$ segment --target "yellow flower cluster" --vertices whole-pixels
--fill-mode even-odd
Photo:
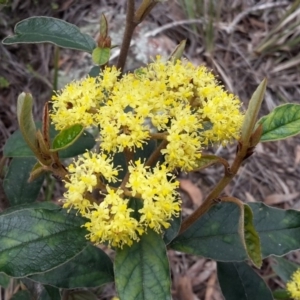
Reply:
[[[167,222],[174,216],[178,216],[180,209],[180,204],[177,195],[176,188],[178,188],[178,181],[175,180],[164,165],[157,165],[152,172],[139,161],[135,161],[135,165],[129,167],[130,176],[127,185],[127,187],[131,188],[133,197],[137,195],[143,200],[143,208],[138,211],[141,215],[140,219],[140,223],[147,228],[149,227],[157,232],[161,232],[161,227],[168,228],[170,224]]]
[[[300,300],[300,269],[299,269],[295,272],[294,272],[291,278],[291,282],[290,280],[287,284],[287,290],[291,295],[292,298],[296,300]]]
[[[69,175],[68,180],[65,185],[67,191],[64,195],[66,200],[64,206],[66,208],[73,208],[79,211],[83,215],[90,209],[91,205],[90,201],[87,197],[92,193],[94,188],[98,185],[101,175],[109,182],[116,182],[116,177],[118,174],[118,168],[113,166],[112,160],[113,159],[102,153],[99,154],[91,152],[86,152],[73,163],[68,166]]]
[[[107,193],[101,203],[91,203],[90,196],[94,188],[101,187],[100,178],[102,176],[108,181],[114,181],[118,172],[118,168],[113,168],[111,158],[107,157],[103,154],[98,154],[86,152],[82,157],[68,167],[69,175],[69,182],[65,183],[68,190],[64,195],[65,199],[64,208],[76,208],[82,215],[91,220],[84,225],[90,232],[88,236],[91,241],[96,243],[107,242],[113,246],[122,247],[124,244],[131,245],[134,240],[139,240],[139,236],[147,231],[148,227],[161,234],[163,228],[167,228],[170,226],[169,222],[173,216],[178,216],[180,209],[180,202],[176,190],[178,183],[164,166],[157,166],[151,171],[149,167],[145,167],[139,160],[129,167],[130,176],[127,185],[131,189],[133,197],[137,196],[143,200],[143,207],[137,211],[140,216],[138,221],[131,214],[135,211],[128,206],[129,199],[126,199],[122,189],[113,189],[106,185]]]
[[[66,182],[65,207],[77,209],[81,214],[90,219],[86,226],[90,232],[89,237],[93,242],[107,242],[113,246],[129,245],[149,228],[159,232],[168,227],[171,219],[180,212],[180,203],[176,190],[178,183],[170,173],[176,168],[185,171],[191,171],[197,166],[197,162],[201,157],[201,150],[210,143],[220,143],[225,144],[239,136],[243,115],[240,111],[240,101],[231,94],[227,93],[210,72],[203,66],[197,67],[184,60],[163,62],[159,56],[154,62],[122,77],[117,69],[106,67],[96,79],[88,77],[78,82],[72,82],[53,97],[52,121],[59,131],[79,123],[85,127],[98,126],[101,154],[88,152],[68,167],[70,174]],[[163,145],[160,150],[160,154],[163,158],[162,163],[147,167],[136,157],[127,161],[128,168],[127,181],[122,183],[119,189],[110,187],[106,184],[116,181],[120,168],[113,166],[113,158],[116,153],[126,151],[133,154],[139,148],[147,147],[150,139],[156,140]],[[133,217],[133,211],[129,206],[129,197],[135,197],[142,200],[142,208],[138,210],[139,217]],[[93,196],[96,190],[106,190],[107,194],[101,202]]]
[[[91,220],[84,225],[91,232],[88,236],[91,241],[95,243],[107,242],[114,247],[123,247],[124,244],[131,246],[134,240],[139,240],[139,237],[144,231],[140,223],[130,214],[135,211],[128,207],[128,199],[124,199],[121,197],[122,191],[120,190],[114,191],[107,187],[108,194],[100,204],[94,204],[93,209],[84,216]]]
[[[226,144],[232,139],[238,138],[243,116],[240,111],[240,101],[231,94],[227,93],[218,83],[215,78],[204,66],[196,67],[189,62],[177,60],[176,63],[169,61],[164,63],[159,57],[156,61],[144,68],[138,70],[133,74],[127,74],[118,80],[119,73],[114,67],[104,69],[103,73],[97,78],[88,77],[80,82],[70,83],[64,90],[53,97],[53,110],[51,117],[56,129],[60,130],[78,123],[86,127],[99,124],[102,149],[108,152],[120,152],[127,148],[131,150],[142,147],[152,137],[151,133],[159,132],[168,142],[168,146],[162,152],[170,169],[177,167],[187,171],[191,170],[196,166],[196,162],[200,157],[200,149],[209,143],[216,142]]]

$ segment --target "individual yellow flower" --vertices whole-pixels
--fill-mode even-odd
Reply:
[[[296,300],[300,300],[300,269],[299,269],[293,273],[291,279],[292,280],[287,283],[287,290],[290,294],[292,298]]]

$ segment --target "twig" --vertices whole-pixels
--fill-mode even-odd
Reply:
[[[139,24],[134,22],[134,0],[127,0],[127,4],[126,25],[123,40],[120,51],[120,55],[118,59],[117,66],[118,69],[121,69],[121,72],[123,72],[129,48],[133,33],[135,28],[135,27]]]

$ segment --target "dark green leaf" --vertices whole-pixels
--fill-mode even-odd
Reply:
[[[86,34],[80,32],[78,27],[65,21],[58,19],[50,17],[45,17],[33,17],[23,20],[16,24],[14,29],[15,35],[7,37],[3,41],[4,44],[27,43],[42,43],[49,42],[61,47],[66,48],[74,49],[91,53],[96,46],[96,44],[92,37]]]
[[[118,295],[121,300],[133,299],[138,300],[153,300],[153,296],[156,299],[171,299],[169,265],[165,245],[160,235],[148,229],[148,233],[142,236],[140,241],[135,243],[130,247],[126,246],[121,249],[117,249],[115,263],[115,279]]]
[[[243,262],[237,263],[238,262],[229,263],[217,262],[217,271],[218,277],[222,292],[226,300],[273,300],[272,294],[271,292],[263,280],[247,263]]]
[[[164,241],[166,245],[170,243],[177,235],[179,231],[181,225],[182,217],[180,212],[180,215],[177,217],[173,217],[173,220],[171,220],[171,224],[169,228],[165,231],[164,236]]]
[[[144,161],[148,159],[155,149],[157,145],[155,140],[151,140],[146,143],[148,144],[144,144],[142,149],[140,148],[136,149],[135,153],[134,154],[134,160],[138,160],[140,157],[141,161]]]
[[[143,202],[142,200],[137,198],[131,197],[128,203],[128,207],[134,210],[133,211],[131,214],[131,216],[137,220],[141,219],[140,218],[140,213],[138,212],[142,207],[143,209]]]
[[[209,258],[222,261],[242,261],[246,259],[247,255],[241,238],[239,233],[240,209],[236,204],[230,202],[215,204],[209,211],[200,218],[189,228],[171,242],[170,247],[173,249],[196,255],[200,255]]]
[[[32,275],[29,278],[35,281],[57,287],[71,289],[71,288],[88,287],[96,287],[108,282],[113,282],[113,266],[111,261],[107,254],[100,249],[89,244],[81,253],[66,263],[52,270],[45,273]]]
[[[143,145],[143,149],[139,148],[135,150],[134,157],[134,161],[139,159],[140,158],[142,162],[146,161],[150,156],[156,147],[156,141],[152,140],[149,140],[147,144]],[[110,185],[117,187],[119,186],[127,171],[127,165],[125,157],[123,152],[118,152],[120,153],[116,153],[113,157],[113,162],[115,166],[119,166],[123,169],[119,172],[118,177],[119,181]]]
[[[93,66],[88,74],[90,77],[95,77],[99,76],[101,70],[100,66]]]
[[[21,290],[23,291],[20,291],[13,295],[14,296],[10,299],[13,300],[32,300],[32,298],[29,292],[30,291],[25,290]]]
[[[92,53],[92,59],[94,64],[99,65],[101,66],[106,64],[109,60],[110,56],[110,48],[102,48],[98,47],[94,49]]]
[[[263,142],[271,141],[280,140],[296,135],[300,133],[300,104],[295,104],[289,103],[276,107],[269,115],[265,116],[258,121],[258,124],[262,124],[263,128],[263,132],[260,141]]]
[[[279,300],[291,300],[290,295],[290,293],[286,290],[280,289],[278,289],[272,292],[274,299]]]
[[[253,214],[251,209],[248,205],[244,205],[244,236],[246,247],[247,252],[249,257],[253,263],[257,268],[260,268],[262,264],[261,250],[260,243],[259,235],[255,229],[253,222]]]
[[[30,157],[24,158],[20,158],[16,157],[12,159],[12,160],[9,166],[8,171],[4,179],[3,184],[3,188],[11,206],[19,205],[21,204],[33,202],[36,200],[44,180],[44,174],[32,182],[28,183],[29,176],[32,169],[36,162],[36,159]]]
[[[280,257],[274,257],[275,263],[272,263],[272,268],[274,271],[285,283],[289,281],[290,280],[292,275],[300,266],[292,262],[291,262],[284,258]]]
[[[24,139],[20,130],[16,130],[7,140],[4,146],[3,151],[4,156],[9,157],[34,157],[34,155],[30,148],[28,146]]]
[[[45,285],[44,284],[42,292],[39,297],[38,300],[57,300],[61,299],[59,289],[56,288],[51,286]]]
[[[22,209],[43,209],[57,211],[61,211],[62,209],[60,206],[56,205],[52,202],[37,202],[33,203],[29,203],[16,206],[7,208],[0,216],[3,215],[5,215],[16,212]]]
[[[254,225],[259,235],[261,243],[261,249],[263,258],[273,254],[279,256],[283,255],[289,252],[300,248],[300,212],[295,210],[288,210],[273,208],[261,203],[249,203],[249,205],[252,209],[254,218]]]
[[[72,213],[68,213],[64,210],[44,209],[45,205],[42,202],[41,205],[35,204],[28,205],[7,210],[0,215],[0,271],[14,277],[18,277],[25,276],[40,272],[44,272],[48,270],[56,267],[70,259],[82,251],[87,244],[85,237],[87,233],[82,226],[86,221]]]
[[[113,157],[113,162],[114,166],[120,166],[121,168],[121,169],[118,173],[117,179],[118,177],[119,181],[114,183],[111,183],[112,186],[116,187],[120,186],[120,184],[125,176],[127,172],[127,166],[125,156],[123,152],[118,152],[120,153],[116,153]]]
[[[62,150],[67,148],[73,144],[80,137],[83,132],[83,126],[79,124],[76,124],[72,126],[61,131],[57,134],[53,140],[52,144],[52,148],[51,151],[53,151]]]
[[[3,273],[0,273],[0,286],[6,288],[8,287],[10,281],[10,277]]]
[[[173,240],[169,247],[177,250],[192,254],[199,255],[213,259],[223,261],[240,261],[245,260],[247,256],[240,238],[238,229],[239,213],[238,207],[232,203],[220,203],[215,205],[204,215],[183,233]],[[294,250],[300,249],[300,212],[295,210],[285,210],[270,207],[261,203],[248,203],[253,212],[253,224],[260,239],[262,259],[271,255],[276,255],[280,256]]]

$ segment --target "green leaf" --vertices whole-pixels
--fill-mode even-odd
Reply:
[[[147,160],[156,148],[157,145],[155,140],[150,140],[147,142],[148,143],[143,145],[143,148],[137,148],[135,151],[134,156],[134,160],[138,160],[140,157],[141,161],[143,161]]]
[[[292,262],[291,262],[284,258],[280,257],[275,257],[273,258],[274,260],[276,262],[271,264],[273,270],[285,283],[291,280],[291,278],[292,274],[300,268],[300,266]]]
[[[287,210],[270,207],[262,203],[249,203],[249,205],[252,209],[254,218],[254,225],[259,235],[261,243],[262,258],[272,255],[280,256],[292,251],[300,248],[300,212],[295,210]]]
[[[242,143],[248,143],[249,141],[254,128],[261,105],[262,101],[263,101],[264,95],[266,89],[267,81],[268,80],[264,79],[257,88],[253,94],[249,102],[248,108],[246,112],[242,127],[241,133],[241,137]]]
[[[174,239],[170,245],[171,248],[177,250],[191,254],[200,255],[209,258],[221,261],[242,261],[246,259],[247,255],[240,237],[238,224],[239,220],[239,209],[234,203],[221,203],[215,205],[205,214],[200,218],[190,227],[180,235]],[[253,224],[260,239],[262,259],[271,255],[280,256],[294,250],[300,249],[300,212],[295,210],[285,210],[270,207],[262,203],[248,203],[253,212]]]
[[[115,261],[115,279],[116,287],[120,300],[134,299],[137,300],[153,300],[154,295],[156,299],[171,299],[169,265],[165,245],[160,235],[148,229],[148,233],[143,235],[140,241],[135,243],[130,247],[126,246],[121,249],[117,249]]]
[[[7,288],[10,282],[10,277],[3,273],[0,273],[0,286],[4,288]]]
[[[290,295],[290,293],[286,290],[282,289],[278,289],[272,292],[274,299],[279,300],[291,300]]]
[[[91,77],[95,77],[99,76],[99,75],[101,71],[101,70],[100,66],[93,66],[89,72],[88,75]]]
[[[73,292],[69,292],[68,295],[67,300],[98,300],[99,298],[94,294],[90,291],[71,291]]]
[[[19,205],[21,204],[35,202],[39,193],[44,180],[44,174],[32,182],[29,183],[28,180],[32,169],[36,162],[36,159],[32,158],[19,158],[15,157],[17,158],[13,158],[9,166],[8,171],[4,179],[3,184],[3,188],[11,206]]]
[[[30,149],[35,153],[37,157],[39,156],[39,152],[37,148],[37,143],[36,132],[37,130],[33,119],[32,110],[33,100],[31,95],[29,94],[21,93],[18,98],[17,105],[17,114],[20,130],[25,141]]]
[[[56,267],[70,259],[82,251],[87,244],[85,237],[87,233],[82,226],[86,221],[72,213],[68,213],[62,209],[45,209],[44,203],[37,203],[35,204],[27,205],[7,210],[0,215],[0,272],[4,272],[10,276],[17,277],[27,276],[39,272],[43,272]],[[52,206],[46,205],[51,208]]]
[[[244,205],[244,236],[246,247],[246,248],[248,255],[253,263],[257,268],[260,268],[262,264],[262,260],[260,242],[259,236],[256,230],[255,229],[253,222],[253,214],[251,209],[248,205]]]
[[[169,228],[165,231],[164,236],[163,238],[166,245],[170,243],[177,235],[180,229],[182,219],[181,212],[180,215],[177,217],[173,217],[173,220],[170,221],[171,224]]]
[[[99,65],[101,66],[106,64],[109,60],[110,56],[110,52],[111,52],[110,48],[102,48],[98,47],[94,49],[92,53],[92,59],[94,64]]]
[[[44,287],[42,292],[39,297],[38,300],[56,300],[61,299],[59,289],[56,288],[51,286],[46,285],[42,286]]]
[[[105,39],[107,37],[108,33],[108,23],[106,18],[104,14],[101,14],[100,19],[100,39]]]
[[[50,151],[54,151],[61,150],[65,149],[72,145],[80,137],[83,132],[83,126],[79,124],[76,124],[72,126],[61,131],[57,134],[53,140],[52,145],[52,149],[50,149]]]
[[[11,299],[12,300],[32,300],[32,298],[29,292],[30,291],[24,290],[20,291],[19,290],[16,294],[15,293]]]
[[[142,200],[138,198],[130,197],[128,204],[128,208],[134,209],[133,210],[133,212],[131,212],[131,217],[135,218],[136,220],[140,220],[141,213],[140,215],[139,210],[143,208],[143,202]]]
[[[266,116],[262,117],[258,122],[258,124],[262,124],[263,128],[262,135],[260,141],[263,142],[281,140],[296,135],[300,133],[300,104],[295,104],[289,103],[276,107],[271,113]]]
[[[143,149],[139,148],[135,150],[134,156],[133,160],[135,161],[136,160],[141,159],[142,162],[146,161],[150,156],[156,147],[156,141],[152,140],[149,140],[147,144],[143,145]],[[114,166],[119,166],[123,169],[119,171],[118,177],[119,181],[115,183],[111,183],[112,186],[117,187],[119,186],[127,171],[127,165],[125,157],[123,152],[118,152],[120,153],[116,153],[113,157],[113,160]]]
[[[19,130],[17,130],[12,134],[6,142],[3,152],[5,157],[33,157],[35,156],[31,150],[28,146]],[[83,153],[87,150],[85,149],[89,150],[93,148],[95,144],[95,140],[93,136],[88,131],[84,131],[76,141],[71,146],[66,149],[59,151],[60,158],[66,158],[73,157]],[[57,134],[57,133],[52,125],[50,128],[50,136],[52,140]],[[37,128],[39,128],[41,124],[37,124]]]
[[[64,48],[74,49],[91,53],[96,46],[96,44],[92,37],[86,34],[80,32],[78,27],[65,21],[58,19],[50,17],[30,17],[32,18],[25,19],[17,23],[14,29],[15,35],[7,37],[3,40],[3,44],[30,43],[46,43],[48,42]]]
[[[244,261],[247,257],[244,245],[239,233],[239,226],[241,210],[235,203],[227,202],[215,204],[206,214],[205,214],[200,218],[190,227],[180,235],[173,240],[170,245],[171,248],[177,250],[187,253],[202,256],[216,260],[225,261]]]
[[[114,187],[119,187],[121,183],[127,172],[127,166],[125,157],[124,152],[120,152],[113,155],[113,162],[114,166],[120,166],[121,168],[118,174],[117,178],[120,179],[116,182],[112,183],[109,184]]]
[[[244,262],[238,263],[237,262],[229,263],[217,262],[217,271],[218,277],[222,292],[226,300],[273,300],[272,294],[266,284],[263,280],[248,264]]]
[[[4,215],[18,211],[21,209],[43,209],[57,211],[61,211],[62,209],[60,206],[56,205],[52,202],[35,202],[33,203],[28,203],[12,207],[7,208],[6,210],[2,212],[2,215]],[[1,217],[1,213],[0,215]]]
[[[4,144],[3,152],[4,156],[9,157],[34,157],[34,155],[31,149],[29,148],[27,143],[26,143],[20,130],[16,130],[6,141],[5,146]]]
[[[32,275],[29,278],[35,281],[60,288],[68,288],[66,289],[85,287],[96,287],[114,280],[113,271],[113,266],[111,261],[107,254],[100,249],[89,244],[84,250],[72,259],[64,264],[52,270],[45,273]]]

